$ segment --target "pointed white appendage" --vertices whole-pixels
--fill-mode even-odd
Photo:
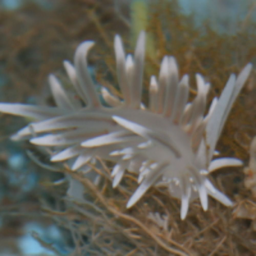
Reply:
[[[86,100],[88,107],[92,107],[97,108],[101,106],[101,104],[95,88],[95,86],[90,75],[88,71],[87,58],[86,60],[89,50],[93,47],[94,43],[95,42],[89,41],[85,41],[78,46],[76,51],[75,54],[74,60],[77,77],[79,84],[82,85],[81,88],[86,96]]]
[[[135,51],[134,56],[134,67],[132,76],[131,93],[131,107],[138,109],[140,108],[143,80],[144,61],[145,53],[145,48],[146,34],[143,30],[139,35],[137,42]]]
[[[204,183],[207,190],[207,192],[210,196],[214,198],[218,201],[222,203],[224,205],[228,207],[234,206],[233,205],[233,204],[231,200],[225,195],[214,187],[211,182],[207,179],[206,179]]]
[[[219,158],[212,161],[211,162],[208,169],[210,173],[221,168],[230,167],[238,167],[243,165],[243,162],[241,160],[234,158]]]
[[[125,172],[126,167],[127,169],[128,162],[124,161],[121,161],[119,162],[115,165],[111,174],[111,177],[114,177],[112,185],[114,189],[115,188],[120,184],[118,183],[120,183]]]
[[[79,84],[77,78],[75,67],[68,61],[64,61],[63,64],[67,74],[77,93],[82,100],[85,105],[86,103],[86,92],[82,85]]]
[[[35,145],[46,146],[66,145],[68,144],[65,142],[65,138],[63,138],[59,135],[51,134],[47,134],[42,136],[33,138],[29,140],[30,142],[31,143]]]
[[[150,87],[149,92],[150,90],[149,108],[152,112],[157,112],[158,110],[158,83],[155,76],[151,76],[150,83]]]
[[[50,162],[57,162],[66,160],[76,156],[79,155],[79,154],[83,149],[82,150],[80,146],[74,146],[70,147],[52,156],[50,160],[52,161]]]
[[[125,59],[125,52],[123,46],[122,41],[119,35],[116,35],[114,41],[114,45],[116,60],[116,65],[118,81],[122,94],[124,101],[125,104],[129,105],[131,100],[130,90],[128,85],[127,82],[126,70]]]
[[[101,89],[101,93],[103,98],[109,106],[113,107],[117,107],[122,105],[122,102],[116,97],[111,94],[106,88],[102,87]]]
[[[131,134],[126,131],[116,131],[118,132],[113,132],[108,134],[95,137],[96,138],[89,139],[81,143],[82,148],[83,147],[87,147],[89,148],[102,146],[114,144],[127,141],[128,139],[124,137]]]
[[[115,165],[111,173],[111,177],[113,178],[117,173],[123,169],[123,165],[122,167],[123,163],[119,163]]]
[[[74,163],[71,168],[72,171],[76,171],[77,170],[81,167],[89,162],[92,158],[92,156],[88,154],[83,154],[79,156]]]
[[[206,211],[208,210],[208,196],[205,185],[203,184],[199,184],[197,187],[199,195],[199,196],[203,210]]]
[[[69,61],[65,60],[64,62],[63,60],[63,65],[70,80],[73,85],[75,86],[77,83],[76,71],[75,68]]]
[[[138,124],[123,118],[118,116],[114,116],[112,117],[114,121],[123,127],[133,132],[134,133],[146,138],[149,138],[148,133],[149,135],[150,130]]]
[[[138,184],[142,184],[141,183],[144,179],[146,176],[147,175],[148,175],[151,170],[150,168],[145,167],[143,171],[141,171],[139,175],[137,181],[138,179]]]
[[[176,96],[174,100],[173,111],[172,109],[171,119],[174,123],[179,124],[180,124],[188,99],[189,93],[189,79],[188,75],[184,75],[181,80],[178,86]]]
[[[125,171],[125,169],[122,169],[118,171],[115,176],[113,180],[112,186],[114,187],[112,188],[116,188],[118,186],[122,179],[124,175]]]
[[[193,134],[197,129],[202,121],[204,117],[204,114],[206,106],[206,99],[207,93],[209,89],[209,84],[205,84],[203,77],[199,74],[196,75],[197,85],[197,95],[193,102],[192,106],[192,110],[190,119],[189,123],[190,128],[189,129],[189,133],[193,135]]]
[[[184,220],[186,218],[189,207],[189,196],[191,195],[187,194],[183,194],[185,195],[182,195],[181,200],[181,209],[180,216],[181,220]]]
[[[234,102],[245,83],[248,78],[252,68],[252,64],[248,63],[245,67],[239,74],[237,80],[234,74],[231,75],[220,97],[217,105],[213,112],[213,113],[207,125],[206,130],[206,137],[207,135],[206,141],[210,148],[208,151],[208,161],[211,161],[216,145],[228,115],[229,114]]]
[[[53,97],[57,106],[64,109],[73,110],[75,109],[67,95],[61,84],[58,80],[54,75],[49,75],[49,82]]]
[[[170,56],[168,58],[168,81],[166,89],[166,91],[164,99],[164,115],[168,117],[172,115],[173,111],[173,108],[175,103],[175,99],[177,95],[177,87],[179,82],[179,78],[178,67],[177,63],[174,57]]]
[[[180,185],[182,193],[181,198],[181,210],[180,214],[181,220],[184,220],[186,217],[189,207],[189,202],[191,194],[191,186],[189,181],[184,177],[181,179],[181,183]]]
[[[42,120],[58,116],[63,114],[65,112],[61,109],[60,109],[52,107],[41,106],[27,105],[16,103],[0,103],[0,112],[13,115],[20,116],[37,120]]]
[[[200,74],[196,74],[196,78],[197,86],[198,93],[204,95],[204,96],[207,95],[210,88],[210,84],[209,83],[205,83],[205,81],[202,75]]]
[[[166,169],[167,166],[156,166],[158,167],[154,170],[150,170],[152,171],[148,173],[140,185],[136,190],[132,196],[129,200],[126,206],[127,208],[131,208],[146,192],[151,186],[155,184],[162,174]]]
[[[168,56],[164,56],[163,61],[162,59],[159,75],[159,82],[158,97],[157,101],[158,105],[158,110],[157,112],[161,114],[162,113],[163,113],[165,106],[165,102],[166,92],[168,89],[170,81],[169,80],[169,69]]]
[[[153,142],[151,140],[147,140],[146,142],[141,143],[137,145],[137,148],[141,149],[145,149],[153,146]]]

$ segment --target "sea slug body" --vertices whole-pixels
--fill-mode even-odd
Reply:
[[[88,71],[86,58],[93,42],[87,41],[80,44],[75,53],[73,66],[69,61],[64,61],[64,66],[82,104],[75,102],[65,91],[58,79],[54,75],[49,75],[49,81],[56,107],[47,107],[8,103],[0,103],[0,112],[32,118],[36,120],[11,137],[15,140],[28,138],[32,144],[54,148],[55,154],[51,157],[51,161],[58,162],[73,159],[70,169],[78,171],[89,162],[98,157],[115,163],[112,173],[113,187],[117,187],[123,177],[126,170],[138,174],[138,187],[128,202],[127,207],[132,207],[146,192],[152,186],[164,186],[169,189],[171,196],[181,199],[181,220],[186,217],[190,201],[199,196],[204,211],[208,209],[208,194],[225,205],[231,206],[232,202],[222,193],[214,187],[207,177],[208,174],[220,168],[230,166],[241,166],[243,162],[234,158],[218,158],[213,160],[216,144],[232,106],[250,73],[252,67],[249,63],[237,77],[232,73],[219,99],[214,98],[206,115],[206,99],[210,86],[200,74],[196,74],[197,94],[192,102],[188,102],[189,90],[189,78],[186,74],[180,79],[175,57],[165,56],[162,61],[158,79],[154,76],[151,77],[149,92],[149,103],[146,107],[141,101],[143,78],[146,32],[141,32],[138,39],[134,56],[129,54],[126,58],[121,39],[117,34],[114,43],[116,58],[118,82],[123,98],[112,95],[107,89],[102,88],[101,94],[108,106],[102,104]]]

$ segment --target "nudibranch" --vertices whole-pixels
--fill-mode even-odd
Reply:
[[[74,56],[74,65],[64,60],[64,67],[80,101],[75,101],[65,90],[58,79],[53,75],[49,75],[49,84],[57,107],[36,106],[12,103],[0,103],[0,112],[31,118],[35,120],[12,136],[13,140],[27,139],[33,144],[40,146],[53,148],[55,153],[51,158],[52,162],[68,161],[72,170],[78,171],[91,161],[99,158],[112,161],[115,165],[111,175],[113,179],[113,187],[117,187],[124,176],[125,171],[136,173],[138,178],[138,187],[127,203],[127,208],[132,207],[146,192],[152,186],[164,186],[168,188],[172,197],[181,199],[181,220],[186,217],[190,201],[198,197],[204,210],[208,209],[208,195],[216,199],[226,206],[231,206],[232,202],[209,181],[207,175],[217,169],[229,166],[240,166],[243,162],[234,158],[218,158],[213,160],[216,144],[219,138],[225,122],[234,102],[248,77],[252,68],[252,64],[247,64],[238,76],[231,75],[220,97],[212,100],[208,113],[205,115],[208,91],[210,86],[200,74],[196,74],[197,93],[192,102],[188,102],[189,90],[189,78],[186,74],[180,79],[175,57],[165,56],[162,61],[158,78],[152,76],[150,81],[148,106],[141,102],[145,48],[145,32],[141,32],[136,45],[134,57],[130,53],[126,56],[120,36],[115,36],[114,45],[116,58],[117,76],[122,98],[109,92],[106,88],[102,88],[100,94],[96,91],[95,86],[88,71],[87,56],[89,51],[93,45],[93,41],[85,41],[78,46]],[[100,95],[106,101],[104,105],[100,100]]]

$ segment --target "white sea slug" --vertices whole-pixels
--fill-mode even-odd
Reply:
[[[152,185],[160,185],[168,187],[171,196],[181,199],[181,220],[186,217],[190,201],[199,196],[204,211],[208,209],[208,194],[225,205],[231,206],[232,202],[223,194],[215,188],[207,178],[207,174],[219,168],[230,166],[240,166],[243,162],[234,158],[221,158],[212,160],[215,151],[215,147],[233,103],[243,86],[250,73],[252,67],[249,63],[237,77],[232,73],[219,99],[214,98],[209,109],[208,114],[204,116],[206,105],[206,97],[210,86],[200,74],[196,74],[197,90],[197,95],[192,102],[188,102],[189,90],[189,77],[185,74],[180,80],[175,57],[165,56],[162,61],[158,79],[154,76],[151,77],[149,92],[149,103],[146,107],[141,101],[143,78],[145,43],[145,33],[141,32],[138,39],[134,55],[125,56],[121,38],[117,35],[114,41],[117,69],[117,76],[123,99],[113,95],[106,89],[102,88],[101,94],[109,106],[103,106],[87,69],[87,57],[89,49],[93,46],[93,41],[87,41],[80,44],[75,53],[73,66],[69,61],[64,61],[64,66],[71,81],[81,101],[75,102],[65,91],[58,79],[54,75],[49,75],[49,82],[57,107],[34,106],[21,104],[7,103],[0,103],[0,112],[36,119],[36,120],[16,133],[12,138],[17,140],[29,137],[32,144],[48,147],[53,147],[56,152],[51,158],[52,162],[66,161],[72,159],[71,170],[78,170],[97,157],[116,163],[112,171],[113,188],[119,184],[126,170],[138,174],[138,187],[128,202],[126,207],[131,208],[146,192]]]

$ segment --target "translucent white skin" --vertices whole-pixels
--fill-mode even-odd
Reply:
[[[64,66],[70,79],[80,99],[86,107],[70,98],[56,77],[49,75],[49,82],[57,107],[46,107],[7,103],[0,103],[0,111],[6,113],[32,118],[36,120],[11,137],[15,140],[31,137],[30,142],[36,145],[55,148],[56,154],[50,159],[54,162],[65,161],[75,159],[71,165],[73,171],[79,170],[90,161],[97,157],[117,163],[112,171],[113,187],[118,186],[126,170],[137,173],[139,186],[127,204],[128,208],[133,206],[146,192],[153,185],[168,187],[172,196],[181,199],[181,220],[186,217],[190,201],[199,196],[203,209],[208,210],[208,194],[225,205],[231,206],[232,202],[223,194],[215,188],[207,178],[208,173],[220,168],[230,166],[242,166],[242,161],[232,158],[223,158],[212,160],[215,147],[233,103],[243,86],[251,70],[251,64],[247,65],[236,79],[235,75],[231,75],[219,99],[214,98],[208,113],[205,117],[206,99],[209,87],[201,75],[196,74],[198,92],[193,102],[188,103],[189,85],[189,79],[187,74],[179,80],[178,68],[174,57],[165,56],[162,62],[158,80],[153,75],[150,82],[149,99],[149,107],[144,106],[141,101],[145,45],[145,33],[141,32],[136,46],[134,58],[129,54],[126,58],[120,37],[116,35],[114,44],[116,56],[118,82],[124,99],[111,94],[107,89],[103,88],[101,92],[104,99],[110,107],[103,106],[100,101],[94,85],[88,72],[86,57],[94,42],[88,41],[78,45],[74,59],[75,66],[65,60]]]

